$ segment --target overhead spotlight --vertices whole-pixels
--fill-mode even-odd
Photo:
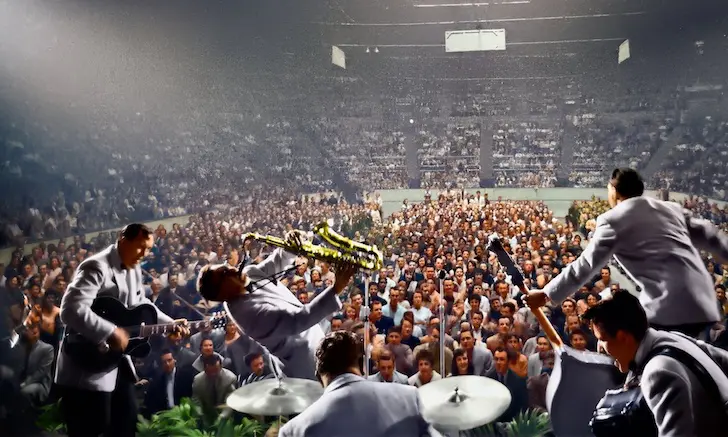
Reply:
[[[379,53],[379,51],[378,47],[375,47],[374,52],[375,53]]]
[[[366,49],[366,53],[370,53],[370,49],[368,46]]]

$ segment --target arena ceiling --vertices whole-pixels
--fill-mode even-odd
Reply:
[[[618,45],[626,39],[630,39],[635,57],[692,50],[696,38],[726,29],[726,1],[649,0],[498,0],[475,3],[458,0],[376,0],[365,2],[354,0],[328,0],[328,19],[313,23],[321,27],[325,40],[343,48],[352,59],[352,69],[377,70],[376,65],[386,65],[385,70],[408,73],[414,77],[466,78],[524,76],[552,76],[616,70]],[[447,54],[444,49],[444,33],[449,30],[464,30],[477,28],[502,28],[506,30],[507,50],[502,52]]]
[[[125,106],[135,113],[143,106],[149,111],[192,105],[188,109],[198,111],[209,101],[227,111],[243,107],[279,106],[289,97],[323,90],[334,97],[367,90],[380,95],[403,89],[402,83],[431,90],[430,80],[455,91],[470,84],[476,88],[484,80],[607,75],[621,76],[635,65],[657,65],[655,73],[672,74],[690,64],[697,40],[706,39],[706,55],[719,46],[725,59],[728,2],[721,0],[491,0],[463,4],[460,0],[187,0],[162,1],[128,0],[113,2],[26,0],[0,0],[0,80],[22,101],[35,92],[40,105],[56,102],[66,106],[104,108]],[[443,48],[445,31],[474,28],[505,28],[507,51],[448,55]],[[629,37],[634,58],[625,66],[617,66],[618,44]],[[339,45],[347,53],[347,70],[330,65],[331,45]],[[367,86],[354,85],[345,91],[324,85],[328,79],[356,79]],[[669,58],[671,65],[652,63],[652,58]]]

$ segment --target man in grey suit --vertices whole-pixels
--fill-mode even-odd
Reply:
[[[218,406],[225,404],[227,397],[235,390],[237,383],[237,376],[229,370],[222,367],[222,360],[218,354],[203,357],[204,371],[195,376],[192,385],[192,397],[199,402],[205,414],[215,416],[219,411]]]
[[[378,372],[375,374],[368,377],[368,381],[391,383],[408,384],[408,377],[405,375],[395,370],[395,360],[393,354],[387,350],[383,350],[380,354],[377,361],[377,366]]]
[[[494,365],[493,356],[492,352],[486,348],[483,344],[476,345],[475,342],[472,331],[468,330],[460,331],[460,345],[465,351],[468,357],[469,364],[472,364],[474,371],[474,375],[484,376],[492,370]]]
[[[122,230],[116,243],[82,262],[62,299],[60,316],[68,331],[80,334],[87,339],[116,351],[125,351],[130,336],[122,327],[118,327],[94,313],[90,308],[97,296],[110,296],[118,299],[129,308],[144,303],[152,304],[145,296],[141,270],[139,263],[153,246],[154,242],[153,230],[142,224],[129,224]],[[114,436],[134,436],[136,432],[137,411],[136,396],[134,385],[137,379],[131,360],[122,363],[119,367],[104,373],[90,373],[83,370],[66,351],[62,342],[59,352],[55,380],[62,391],[62,407],[65,417],[69,437],[88,437],[102,434]],[[185,320],[178,320],[177,331],[184,336],[189,335]],[[157,309],[159,324],[176,322]]]
[[[680,331],[695,338],[720,319],[712,280],[700,257],[698,249],[708,251],[722,261],[728,261],[728,237],[707,220],[694,218],[678,204],[641,196],[644,191],[644,184],[638,173],[631,169],[615,169],[608,185],[608,198],[612,209],[599,216],[593,238],[580,256],[546,285],[542,291],[534,291],[524,298],[530,307],[541,307],[549,299],[560,302],[574,293],[587,282],[614,256],[638,285],[639,297],[651,325],[656,329]]]
[[[728,353],[682,334],[655,330],[649,327],[646,314],[637,298],[625,291],[617,291],[611,299],[604,300],[588,310],[583,317],[592,322],[595,335],[604,346],[607,353],[614,358],[617,366],[624,373],[628,373],[627,382],[639,377],[640,386],[646,402],[653,414],[660,437],[675,436],[725,436],[726,402],[728,398]],[[683,361],[666,355],[656,355],[648,359],[652,352],[669,347],[685,352],[702,366],[718,388],[719,393],[714,395]]]
[[[528,377],[539,376],[542,372],[543,364],[542,357],[542,353],[551,350],[552,346],[550,342],[543,333],[537,336],[537,343],[536,352],[528,356]]]
[[[229,316],[250,337],[265,347],[280,360],[281,370],[288,377],[314,379],[314,362],[315,348],[325,335],[319,322],[342,307],[338,295],[345,289],[356,270],[354,266],[342,266],[337,269],[335,283],[316,296],[307,304],[302,304],[290,290],[272,278],[293,266],[296,256],[279,248],[259,264],[246,266],[242,272],[231,266],[223,264],[204,267],[200,272],[197,288],[201,296],[210,301],[224,301]],[[287,239],[292,245],[301,243],[298,237],[290,233]]]
[[[316,374],[325,389],[323,396],[300,414],[283,425],[278,433],[279,437],[381,437],[400,436],[415,437],[440,435],[423,418],[417,389],[408,385],[394,384],[384,384],[368,381],[362,377],[360,365],[363,351],[362,345],[354,334],[346,331],[336,331],[327,335],[316,351]]]
[[[40,333],[38,324],[31,324],[23,334],[23,340],[17,346],[13,352],[17,352],[17,366],[10,367],[6,366],[0,366],[0,408],[5,407],[10,415],[21,412],[30,407],[40,407],[47,399],[50,392],[52,378],[51,371],[54,355],[53,347],[39,339]]]

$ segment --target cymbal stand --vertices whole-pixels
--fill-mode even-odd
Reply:
[[[441,271],[439,280],[440,296],[439,314],[438,315],[440,324],[439,349],[440,370],[440,374],[443,379],[447,376],[445,372],[446,367],[445,364],[445,332],[446,328],[445,313],[444,286],[444,277],[445,279],[444,271]]]
[[[369,293],[370,277],[369,273],[364,273],[365,282],[364,283],[364,333],[363,344],[364,352],[363,374],[365,378],[369,378],[369,364],[371,356],[370,348],[368,343],[371,343],[372,339],[370,337],[370,322],[369,318],[370,312],[370,297]]]

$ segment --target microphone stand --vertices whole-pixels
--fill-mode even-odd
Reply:
[[[440,301],[439,310],[440,328],[439,349],[440,367],[441,377],[444,378],[447,376],[445,372],[445,334],[446,327],[445,316],[444,284],[443,284],[446,273],[442,269],[439,274]]]
[[[365,317],[364,324],[364,339],[363,343],[364,351],[364,356],[363,373],[365,378],[369,378],[369,368],[371,352],[368,344],[367,343],[367,338],[371,344],[372,339],[370,337],[370,322],[369,318],[370,312],[370,297],[369,293],[370,277],[368,273],[364,273],[365,277],[364,304],[364,313]]]

